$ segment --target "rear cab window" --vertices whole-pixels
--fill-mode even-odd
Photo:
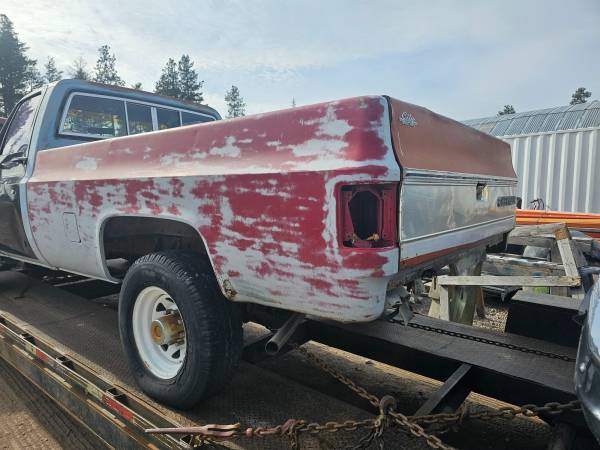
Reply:
[[[66,103],[58,131],[59,135],[85,137],[95,139],[101,139],[117,137],[173,128],[198,123],[214,121],[216,118],[208,114],[197,112],[187,111],[180,108],[97,94],[75,92],[70,95]]]

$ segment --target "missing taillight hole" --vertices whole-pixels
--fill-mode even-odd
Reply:
[[[350,201],[348,207],[349,207],[354,233],[359,240],[375,239],[380,232],[379,221],[379,198],[369,191],[362,191],[355,194]]]
[[[396,235],[396,217],[397,213],[395,192],[396,186],[392,185],[362,185],[358,186],[346,186],[342,188],[341,197],[342,205],[341,214],[343,241],[343,246],[358,248],[365,248],[386,247],[395,245]]]

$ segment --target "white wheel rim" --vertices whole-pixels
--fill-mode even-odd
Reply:
[[[178,307],[168,293],[159,287],[152,286],[144,289],[138,294],[133,308],[132,325],[135,343],[139,354],[144,364],[153,375],[162,379],[171,379],[179,372],[185,359],[186,351],[186,336],[184,324],[183,340],[169,345],[159,345],[153,339],[151,333],[151,324],[157,319],[168,314],[179,313]]]

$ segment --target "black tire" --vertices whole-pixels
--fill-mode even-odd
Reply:
[[[147,395],[165,404],[182,409],[189,409],[202,400],[216,393],[226,385],[235,371],[241,357],[242,343],[242,323],[239,306],[224,298],[219,288],[208,260],[194,253],[182,251],[165,251],[147,255],[140,258],[130,267],[123,281],[119,305],[119,325],[121,341],[131,370],[138,384]],[[132,325],[133,308],[139,293],[148,286],[156,286],[168,292],[176,304],[183,320],[186,332],[186,355],[181,368],[173,378],[167,380],[154,376],[142,362],[136,346]]]

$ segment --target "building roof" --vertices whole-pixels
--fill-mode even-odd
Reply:
[[[467,125],[494,136],[509,136],[586,128],[600,127],[600,101],[595,100],[587,103],[524,112],[462,121]]]

